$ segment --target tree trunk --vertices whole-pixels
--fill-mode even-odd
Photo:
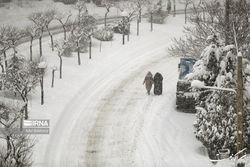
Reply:
[[[40,53],[40,57],[42,57],[42,36],[40,36],[39,39],[39,43]]]
[[[151,19],[150,17],[151,23],[151,33],[153,30],[153,12],[151,12],[150,15]]]
[[[45,104],[44,103],[44,85],[43,74],[40,80],[41,92],[41,105]]]
[[[140,22],[138,18],[137,20],[137,36],[139,36],[139,26]]]
[[[122,43],[124,46],[125,42],[125,33],[123,29],[122,39]]]
[[[78,65],[81,65],[80,52],[79,42],[77,40],[77,53],[78,61]]]
[[[67,32],[65,26],[63,26],[64,34],[64,40],[68,39],[67,38]]]
[[[124,46],[125,42],[125,27],[126,29],[125,22],[125,17],[123,15],[123,19],[122,32],[122,43]]]
[[[104,25],[106,29],[107,22],[107,18],[108,12],[105,13],[104,24]]]
[[[89,40],[90,40],[89,43],[89,59],[93,58],[92,57],[92,39],[90,35]]]
[[[244,149],[243,136],[243,81],[242,64],[242,56],[238,56],[237,59],[237,140],[236,138],[237,144],[237,153],[243,149]],[[243,153],[242,153],[238,155],[238,159],[240,159],[243,155]],[[239,167],[245,166],[241,163],[236,166]]]
[[[7,70],[8,64],[7,58],[6,51],[3,51],[3,53],[5,61],[5,70]]]
[[[185,25],[187,21],[187,5],[185,5]]]
[[[30,46],[30,61],[32,61],[33,54],[32,56],[33,53],[32,52],[33,41],[33,37],[31,37]]]
[[[102,47],[102,41],[100,39],[100,45],[99,50],[101,53]]]
[[[176,5],[175,0],[173,0],[174,4],[174,10],[173,15],[175,18],[176,12]]]
[[[24,111],[24,119],[27,120],[28,118],[28,100],[26,98],[25,102]]]
[[[54,85],[54,76],[55,70],[53,68],[52,73],[52,82],[51,86],[53,89]]]
[[[60,60],[60,65],[59,69],[60,67],[59,74],[60,72],[59,78],[62,79],[62,58],[60,54],[60,52],[58,52],[58,56]]]
[[[5,72],[4,67],[4,66],[1,62],[0,64],[2,71],[3,74]],[[0,89],[1,91],[1,87]]]
[[[11,151],[10,137],[8,134],[6,138],[7,146],[7,150],[8,152]]]
[[[22,132],[23,126],[23,117],[24,111],[22,109],[21,113],[20,122],[20,129]]]
[[[139,23],[141,23],[141,19],[142,15],[141,17],[142,9],[139,9]]]
[[[130,23],[128,26],[128,30],[127,41],[131,40],[130,39]]]
[[[53,35],[51,33],[50,37],[51,41],[51,46],[53,52],[54,50],[54,44],[53,39]]]

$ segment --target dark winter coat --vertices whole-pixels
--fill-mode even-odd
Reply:
[[[148,72],[144,80],[143,84],[145,84],[146,88],[148,94],[150,94],[150,91],[152,87],[153,81],[153,76],[151,72]]]
[[[154,94],[157,95],[161,95],[162,93],[162,86],[163,78],[161,74],[157,72],[154,76]]]

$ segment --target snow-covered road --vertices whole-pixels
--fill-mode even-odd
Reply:
[[[128,50],[124,47],[117,54],[126,52],[126,62],[122,62],[118,55],[113,60],[110,69],[102,69],[103,73],[95,81],[89,80],[86,84],[65,110],[56,126],[49,142],[48,149],[45,159],[48,163],[46,166],[99,166],[135,166],[135,158],[134,154],[137,146],[137,140],[144,124],[145,114],[150,111],[151,103],[154,96],[147,96],[142,83],[146,72],[154,67],[160,67],[158,71],[167,71],[167,74],[174,74],[170,80],[177,77],[177,58],[171,58],[166,55],[166,47],[161,40],[158,42],[153,42]],[[62,133],[61,129],[65,130]],[[144,50],[151,50],[146,52]],[[65,136],[69,138],[61,137]]]
[[[142,23],[139,38],[135,34],[135,24],[131,25],[132,34],[128,43],[121,45],[121,36],[116,34],[114,42],[104,42],[102,52],[99,52],[98,42],[94,40],[93,60],[87,60],[88,54],[82,55],[82,66],[76,66],[76,56],[64,58],[63,80],[55,79],[55,88],[50,88],[50,73],[46,74],[45,81],[46,90],[44,107],[39,105],[39,88],[35,93],[31,106],[31,118],[50,119],[51,133],[47,136],[38,136],[38,143],[35,149],[33,166],[38,167],[131,167],[166,167],[181,167],[185,166],[204,167],[211,165],[200,144],[194,137],[192,126],[194,115],[178,112],[175,108],[175,94],[178,72],[177,70],[179,58],[169,57],[166,49],[170,46],[172,38],[182,36],[183,16],[169,17],[164,25],[154,25],[154,32],[150,33],[150,23]],[[147,95],[142,81],[149,70],[153,73],[160,72],[164,76],[163,96]],[[51,67],[58,63],[58,59],[50,49],[45,49],[44,54]],[[28,44],[24,44],[20,49],[28,48]],[[44,39],[47,43],[49,46],[49,39]]]

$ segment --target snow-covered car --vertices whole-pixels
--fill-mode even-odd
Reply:
[[[195,113],[195,100],[191,87],[191,83],[183,78],[193,70],[193,65],[195,64],[196,60],[191,58],[181,58],[178,67],[179,75],[179,79],[177,83],[176,98],[176,103],[177,109],[179,109],[183,111],[183,112],[194,113]]]

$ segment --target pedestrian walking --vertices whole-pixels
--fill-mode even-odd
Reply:
[[[149,71],[145,77],[143,84],[145,84],[145,85],[148,95],[150,95],[150,93],[153,83],[153,76],[151,72]]]
[[[154,82],[154,94],[157,95],[161,95],[162,93],[162,85],[163,79],[162,75],[158,72],[154,75],[154,80],[153,78]]]

